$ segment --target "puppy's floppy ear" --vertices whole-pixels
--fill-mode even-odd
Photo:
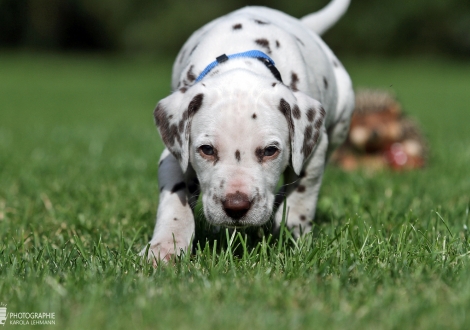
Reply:
[[[292,166],[296,174],[299,176],[304,163],[313,151],[324,128],[323,125],[326,113],[320,102],[301,92],[292,92],[296,99],[288,98],[281,98],[279,104],[278,108],[285,116],[288,124],[291,143],[291,155]]]
[[[184,87],[174,92],[170,95],[159,102],[154,111],[154,119],[159,132],[164,143],[169,150],[178,160],[184,173],[188,167],[189,155],[189,141],[192,118],[203,105],[204,99],[203,87],[198,84],[190,88]]]

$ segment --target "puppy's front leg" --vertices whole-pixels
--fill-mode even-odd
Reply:
[[[155,266],[157,260],[170,260],[173,255],[178,255],[183,251],[187,251],[195,232],[195,225],[193,212],[190,205],[190,195],[187,182],[192,182],[191,178],[185,177],[177,160],[166,148],[161,155],[158,172],[158,181],[160,190],[159,203],[157,214],[156,224],[152,238],[149,244],[148,258],[153,260]]]
[[[328,143],[328,137],[323,129],[322,134],[315,151],[306,164],[299,177],[290,168],[286,170],[285,181],[288,185],[286,186],[287,204],[288,213],[287,216],[287,227],[292,231],[293,235],[297,238],[311,230],[312,226],[311,220],[314,219],[317,201],[324,171],[325,161],[327,155]],[[276,213],[275,218],[274,231],[278,233],[282,219],[283,204],[281,204]]]

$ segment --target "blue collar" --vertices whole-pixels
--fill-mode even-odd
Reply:
[[[222,63],[230,59],[246,57],[251,58],[255,58],[261,61],[272,73],[276,79],[282,83],[282,79],[280,74],[276,67],[274,62],[269,56],[262,52],[257,50],[250,50],[250,51],[228,55],[228,56],[224,54],[217,57],[215,61],[209,64],[201,73],[197,78],[195,82],[198,82],[204,78],[213,68]]]

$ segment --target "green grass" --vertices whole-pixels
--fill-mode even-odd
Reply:
[[[356,86],[380,87],[396,91],[406,110],[420,121],[431,146],[430,164],[426,169],[409,173],[347,174],[333,168],[328,168],[320,197],[314,234],[294,243],[285,232],[281,243],[267,236],[259,245],[243,238],[243,233],[230,238],[223,232],[215,241],[203,242],[195,255],[185,256],[175,264],[154,269],[135,255],[146,244],[153,229],[158,193],[156,178],[158,156],[162,149],[152,118],[153,106],[169,92],[171,60],[139,61],[102,57],[8,54],[0,54],[0,302],[7,304],[8,312],[56,312],[56,329],[364,329],[435,329],[470,329],[470,239],[468,234],[470,193],[470,110],[470,65],[434,59],[421,60],[349,59],[344,61]]]

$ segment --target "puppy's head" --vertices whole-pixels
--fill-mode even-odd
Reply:
[[[320,103],[303,93],[293,91],[284,85],[271,79],[261,78],[251,73],[242,71],[208,78],[188,88],[182,88],[159,102],[154,112],[156,125],[166,146],[179,161],[184,172],[190,162],[198,177],[201,187],[205,216],[209,222],[216,225],[233,226],[244,226],[261,225],[268,221],[272,212],[276,186],[281,175],[290,161],[295,172],[299,174],[305,161],[313,151],[319,137],[325,112]]]

